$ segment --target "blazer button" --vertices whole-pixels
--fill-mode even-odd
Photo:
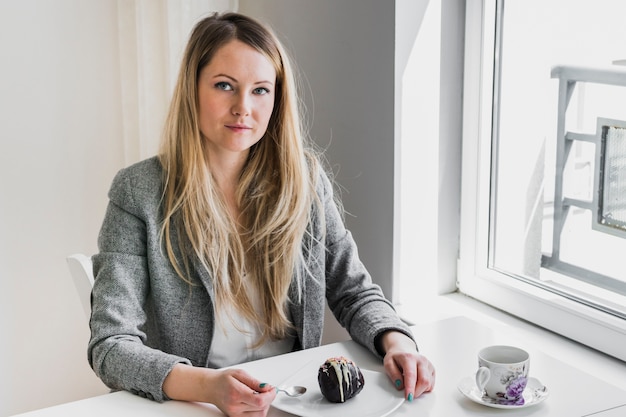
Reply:
[[[146,397],[147,399],[154,400],[154,398],[152,394],[148,393],[147,392]]]

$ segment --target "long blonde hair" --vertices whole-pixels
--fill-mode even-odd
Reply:
[[[259,325],[262,335],[257,343],[284,338],[291,328],[287,310],[290,287],[294,278],[300,295],[303,269],[303,243],[311,217],[313,204],[319,204],[315,190],[319,166],[317,157],[305,145],[293,72],[284,49],[270,30],[251,18],[236,13],[214,14],[196,24],[188,42],[166,121],[160,159],[164,172],[164,181],[162,237],[167,255],[179,276],[191,284],[189,258],[183,254],[181,265],[175,251],[185,254],[184,248],[189,246],[213,278],[216,311],[223,311],[224,307],[233,306],[245,317]],[[210,61],[218,49],[228,42],[235,39],[250,45],[268,58],[276,69],[275,104],[267,130],[263,138],[251,148],[236,191],[236,198],[242,212],[243,229],[232,219],[212,177],[203,139],[199,130],[197,85],[200,72]],[[254,287],[261,312],[255,310],[248,286]],[[173,243],[172,230],[180,237],[178,247]]]

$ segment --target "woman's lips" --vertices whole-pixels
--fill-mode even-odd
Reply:
[[[243,132],[251,129],[251,127],[246,125],[240,124],[233,124],[229,125],[226,125],[227,128],[233,131],[238,132]]]

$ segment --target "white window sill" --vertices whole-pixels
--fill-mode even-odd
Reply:
[[[404,305],[398,307],[400,314],[410,322],[417,324],[422,324],[457,316],[464,316],[477,321],[497,332],[506,334],[529,342],[541,347],[541,351],[575,367],[583,370],[621,389],[626,390],[626,363],[525,321],[459,293],[454,293],[423,299],[419,298],[410,306]]]

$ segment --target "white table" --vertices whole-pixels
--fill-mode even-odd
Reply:
[[[463,317],[456,317],[425,325],[416,326],[412,328],[419,343],[420,349],[435,365],[437,372],[437,383],[434,391],[418,398],[411,403],[404,402],[392,417],[409,416],[449,416],[453,417],[503,415],[510,416],[581,416],[604,417],[604,414],[593,414],[608,409],[606,416],[626,416],[626,392],[593,376],[593,370],[585,369],[585,362],[573,367],[541,352],[541,346],[530,346],[523,341],[497,334],[479,323]],[[476,354],[480,348],[492,344],[514,344],[531,352],[531,375],[537,378],[549,388],[550,396],[540,404],[522,409],[504,410],[485,407],[466,398],[457,390],[457,383],[464,377],[472,375],[477,365]],[[22,414],[23,417],[81,416],[100,417],[113,417],[172,416],[199,417],[224,416],[212,405],[171,401],[161,404],[124,392],[118,392]],[[293,372],[309,361],[316,360],[321,364],[327,357],[343,355],[354,360],[361,368],[382,371],[382,364],[366,350],[352,341],[348,341],[243,364],[239,366],[260,379],[276,385],[291,376]],[[270,417],[287,417],[292,415],[273,408],[269,412]]]

